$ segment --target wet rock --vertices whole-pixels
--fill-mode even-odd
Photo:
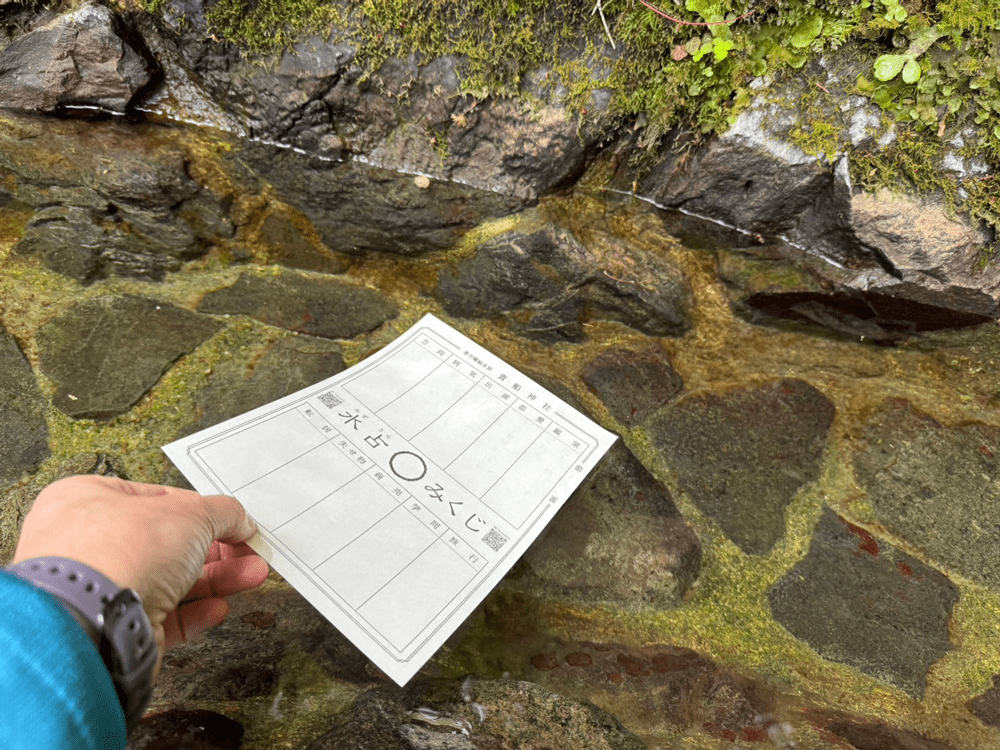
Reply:
[[[332,253],[322,246],[316,246],[307,241],[290,215],[282,212],[272,212],[265,219],[260,228],[260,240],[267,246],[269,262],[298,269],[323,273],[336,274],[343,272],[349,265],[347,260]]]
[[[340,372],[345,366],[340,347],[326,340],[307,336],[287,336],[272,343],[251,362],[233,360],[220,362],[214,367],[206,385],[194,395],[196,418],[192,424],[184,428],[184,434],[190,434],[214,425],[295,392]]]
[[[634,648],[615,643],[577,642],[554,644],[553,648],[532,658],[532,679],[556,690],[585,685],[589,691],[609,695],[632,716],[656,716],[658,721],[678,728],[703,730],[716,737],[729,740],[758,741],[767,739],[766,729],[774,708],[772,692],[763,686],[733,675],[718,664],[690,649],[663,644]]]
[[[1000,675],[994,675],[992,683],[992,687],[984,693],[968,703],[970,709],[983,723],[1000,728]]]
[[[14,338],[0,326],[0,403],[3,407],[0,411],[0,486],[7,485],[21,476],[37,469],[50,454],[48,442],[49,434],[44,416],[46,402],[40,391],[32,369]]]
[[[129,739],[128,750],[237,750],[241,748],[244,729],[239,722],[216,712],[202,709],[174,709],[145,716]]]
[[[154,82],[159,72],[140,37],[130,30],[121,16],[107,7],[88,2],[19,37],[0,51],[0,99],[5,107],[48,112],[71,112],[77,107],[125,113],[142,90]]]
[[[503,748],[548,748],[552,750],[575,750],[582,747],[594,750],[639,750],[646,746],[612,716],[594,705],[559,695],[533,683],[502,680],[469,680],[461,687],[458,681],[438,681],[434,683],[412,683],[405,688],[379,686],[365,691],[325,734],[309,745],[309,750],[345,750],[364,747],[370,750],[499,750]]]
[[[588,602],[610,602],[625,608],[664,608],[678,605],[700,572],[701,546],[695,534],[676,508],[667,489],[657,481],[620,440],[604,458],[598,468],[570,498],[550,524],[543,537],[530,548],[523,558],[532,575],[507,582],[507,586]]]
[[[923,735],[906,730],[896,728],[880,723],[860,723],[848,720],[839,720],[829,724],[828,730],[848,741],[856,750],[956,750],[955,746],[930,739]]]
[[[615,320],[650,335],[679,336],[690,326],[687,310],[689,293],[683,274],[667,257],[644,253],[640,247],[626,248],[596,235],[585,245],[569,230],[551,225],[530,235],[515,230],[481,244],[474,255],[441,272],[436,294],[450,314],[465,317],[492,317],[508,315],[515,330],[522,335],[546,343],[583,340],[586,320]],[[608,271],[610,257],[623,257],[631,253],[637,262],[617,275]]]
[[[771,588],[767,594],[775,619],[825,658],[847,664],[903,690],[915,697],[922,697],[929,667],[952,648],[948,633],[948,621],[959,591],[945,576],[861,528],[842,519],[826,507],[815,531],[808,555]]]
[[[784,534],[784,510],[798,491],[818,477],[827,437],[836,409],[822,393],[801,380],[783,380],[721,393],[693,396],[667,408],[650,423],[654,443],[686,492],[702,511],[716,520],[729,538],[748,554],[766,554]]]
[[[805,255],[789,246],[772,246],[744,250],[740,252],[719,252],[718,275],[724,282],[734,311],[751,322],[772,325],[780,323],[801,328],[821,328],[852,338],[886,344],[896,344],[923,332],[976,326],[992,320],[988,315],[960,311],[885,293],[854,288],[855,279],[851,273],[836,271],[827,264]]]
[[[662,350],[652,347],[639,352],[619,347],[608,350],[589,363],[583,373],[583,380],[601,399],[613,416],[628,427],[641,423],[649,414],[676,397],[683,387],[683,382]]]
[[[358,163],[318,159],[290,150],[256,144],[244,144],[242,158],[262,179],[273,185],[283,199],[312,222],[324,243],[330,250],[351,255],[382,253],[410,256],[451,249],[464,234],[484,220],[506,215],[521,207],[521,202],[495,193],[457,183],[432,181],[427,189],[417,186],[412,177]]]
[[[221,314],[245,314],[269,324],[290,330],[328,338],[347,339],[369,332],[398,315],[399,309],[395,302],[376,290],[333,279],[319,279],[291,273],[269,276],[242,274],[234,285],[206,294],[198,307],[199,312]]]
[[[891,400],[884,403],[866,422],[864,447],[854,458],[855,472],[880,523],[923,551],[941,565],[996,590],[1000,589],[1000,531],[994,522],[1000,512],[1000,427],[981,424],[969,424],[948,428],[903,400]]]
[[[234,117],[246,133],[260,139],[286,144],[327,159],[355,155],[376,166],[412,173],[420,173],[513,198],[522,204],[569,183],[583,172],[588,156],[599,148],[600,128],[578,124],[572,111],[539,89],[534,92],[541,103],[531,108],[514,98],[490,97],[478,100],[461,92],[462,58],[444,56],[418,64],[415,58],[386,60],[378,70],[370,71],[355,62],[355,44],[334,34],[331,38],[303,38],[270,66],[261,66],[231,45],[214,41],[205,23],[203,3],[173,0],[161,9],[166,25],[174,28],[180,67],[189,69],[206,95]],[[591,120],[608,104],[599,94],[588,106]],[[603,56],[598,52],[590,62],[598,65]]]
[[[99,296],[73,306],[46,323],[37,334],[41,370],[58,385],[52,404],[73,418],[105,418],[126,412],[141,399],[177,359],[191,351],[221,328],[222,324],[210,318],[161,302],[133,296]]]
[[[10,112],[0,124],[0,170],[9,176],[0,186],[0,196],[8,196],[35,209],[22,238],[14,247],[17,254],[37,256],[49,268],[86,284],[114,274],[156,281],[233,235],[235,228],[229,216],[229,198],[216,196],[188,175],[188,162],[177,131],[115,122],[87,122],[45,119]]]
[[[888,275],[875,278],[870,274],[858,278],[854,286],[905,298],[911,301],[974,315],[996,318],[1000,310],[1000,267],[996,263],[982,264],[982,252],[991,245],[992,235],[983,228],[956,219],[939,200],[913,198],[884,190],[874,194],[860,193],[851,197],[851,217],[853,233],[860,245],[876,253]]]
[[[257,663],[258,656],[253,660],[245,660],[228,666],[216,675],[214,680],[203,683],[191,691],[187,697],[191,700],[239,700],[269,695],[277,683],[278,673],[275,665]]]
[[[851,290],[850,299],[861,299],[862,320],[865,291],[903,299],[915,304],[918,315],[939,310],[995,318],[1000,312],[1000,265],[980,263],[983,251],[991,246],[994,233],[966,218],[955,218],[941,198],[916,198],[883,191],[875,194],[854,191],[845,154],[860,147],[875,153],[895,140],[894,132],[882,128],[880,111],[866,99],[849,90],[860,72],[857,51],[848,46],[809,65],[808,73],[763,83],[755,92],[753,104],[738,115],[729,130],[680,158],[680,143],[670,144],[661,164],[639,178],[626,168],[616,179],[617,187],[638,192],[660,206],[679,208],[733,225],[765,241],[780,237],[828,265],[822,273],[839,291]],[[838,152],[815,155],[806,153],[796,142],[813,127],[789,101],[809,101],[823,114],[809,119],[833,124],[838,136],[830,145]],[[816,99],[816,82],[829,94]],[[801,307],[816,300],[799,300],[792,303]],[[808,310],[801,313],[808,320],[817,314]]]

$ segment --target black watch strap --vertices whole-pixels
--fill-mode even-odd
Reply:
[[[77,561],[60,557],[43,557],[23,561],[6,569],[13,574],[56,596],[74,610],[97,632],[101,634],[100,652],[109,671],[125,715],[128,732],[135,728],[149,702],[152,692],[152,678],[157,658],[157,650],[150,623],[137,593],[131,589],[122,589],[104,575]]]

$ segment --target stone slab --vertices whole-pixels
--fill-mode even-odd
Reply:
[[[48,443],[49,434],[44,415],[47,404],[39,389],[33,370],[14,338],[0,326],[0,483],[6,485],[23,475],[37,469],[50,453]]]
[[[222,323],[167,303],[130,295],[95,297],[70,307],[46,323],[37,334],[41,370],[58,385],[52,404],[73,418],[108,418],[128,411],[147,393],[172,364],[222,328]]]
[[[677,607],[700,573],[701,545],[693,530],[682,518],[666,488],[658,482],[627,447],[620,440],[611,449],[594,472],[570,498],[541,537],[522,558],[532,575],[507,584],[537,593],[590,603],[605,602],[629,609],[656,609]]]
[[[590,362],[583,372],[583,380],[599,397],[614,417],[629,428],[644,421],[649,414],[675,398],[683,388],[683,379],[673,368],[666,354],[659,348],[651,347],[638,352],[621,347],[612,347]]]
[[[346,366],[339,346],[327,340],[308,336],[287,336],[274,342],[250,362],[239,361],[220,362],[213,369],[205,386],[194,395],[196,414],[194,422],[184,428],[183,435],[191,434],[281,398],[341,372]]]
[[[1000,591],[1000,528],[996,525],[1000,512],[1000,427],[986,424],[969,424],[947,427],[905,400],[888,400],[865,423],[864,446],[854,458],[855,472],[879,521],[888,529],[924,551],[940,565]]]
[[[830,427],[835,415],[835,405],[815,388],[802,380],[786,379],[717,394],[695,395],[664,409],[650,424],[654,444],[671,470],[676,473],[681,486],[702,511],[714,519],[734,543],[749,554],[765,554],[784,534],[784,510],[799,490],[818,477]]]
[[[263,276],[243,273],[234,285],[206,294],[198,306],[200,312],[220,314],[243,314],[277,327],[332,339],[347,339],[373,330],[400,313],[397,304],[376,290],[331,278],[314,278],[292,273],[282,273],[277,275]]]
[[[850,665],[863,672],[895,686],[917,698],[923,697],[929,667],[953,647],[949,639],[948,623],[951,611],[959,596],[957,587],[939,572],[844,519],[825,506],[812,540],[809,553],[770,589],[767,596],[775,619],[825,658]]]

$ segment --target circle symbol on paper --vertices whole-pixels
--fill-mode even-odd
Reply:
[[[417,481],[423,478],[427,472],[427,466],[423,459],[418,455],[409,451],[401,451],[396,453],[390,458],[389,466],[392,472],[398,477],[407,481]]]

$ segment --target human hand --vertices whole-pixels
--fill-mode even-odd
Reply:
[[[268,577],[268,564],[245,543],[257,529],[239,501],[225,496],[201,496],[197,492],[100,476],[74,476],[52,483],[39,494],[24,521],[13,562],[44,556],[59,556],[76,560],[104,574],[119,586],[136,589],[151,622],[159,656],[153,676],[158,675],[164,651],[189,640],[223,621],[230,607],[223,597],[259,586]]]

